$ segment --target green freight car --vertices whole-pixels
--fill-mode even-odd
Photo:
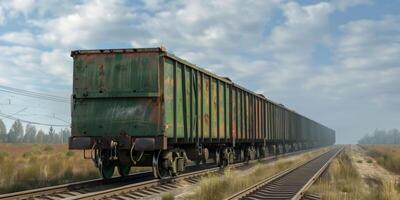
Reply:
[[[104,178],[112,177],[115,167],[123,177],[128,174],[132,166],[152,166],[155,176],[161,178],[172,176],[183,171],[190,163],[201,164],[212,158],[218,165],[223,166],[233,162],[260,158],[273,154],[319,146],[330,145],[335,142],[334,131],[266,98],[261,94],[257,94],[234,83],[228,78],[218,76],[169,53],[163,48],[79,50],[70,52],[74,60],[73,73],[72,117],[72,135],[69,142],[69,149],[82,149],[86,158],[93,159]]]

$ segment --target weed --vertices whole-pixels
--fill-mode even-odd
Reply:
[[[32,156],[32,152],[26,152],[21,156],[24,158],[30,158],[28,157]]]
[[[0,162],[3,162],[4,160],[8,155],[8,153],[6,152],[0,151]]]
[[[164,200],[174,200],[175,199],[173,194],[169,193],[167,193],[163,195],[161,199]]]
[[[48,145],[46,145],[43,150],[46,152],[54,151],[53,150],[54,148],[52,146]]]
[[[71,151],[67,151],[69,152],[66,152],[66,156],[71,157],[75,155],[75,152]]]
[[[393,181],[384,180],[380,186],[380,192],[379,199],[388,200],[395,200],[400,199],[400,196],[397,190],[396,191],[396,187]]]

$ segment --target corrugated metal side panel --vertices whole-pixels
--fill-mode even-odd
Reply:
[[[231,124],[231,138],[237,139],[239,136],[238,129],[237,131],[238,117],[238,103],[237,96],[238,98],[237,90],[235,87],[231,87]]]
[[[108,53],[110,54],[83,54],[75,55],[74,58],[73,93],[76,98],[117,97],[153,96],[159,96],[158,57],[158,53],[140,53],[114,54]]]
[[[230,85],[225,82],[210,76],[194,68],[169,57],[164,57],[164,107],[166,134],[168,138],[185,139],[184,142],[211,141],[216,141],[219,139],[226,139],[230,138],[230,120],[229,113],[230,100],[229,91]]]
[[[174,96],[174,86],[175,82],[174,77],[174,64],[172,60],[168,59],[162,62],[164,62],[164,70],[163,68],[164,74],[164,117],[165,135],[169,138],[174,138],[175,126],[174,122],[175,116],[174,109],[175,111],[174,101],[175,97]]]
[[[77,54],[73,55],[74,60],[73,87],[72,128],[72,136],[117,136],[121,134],[125,134],[133,136],[154,136],[162,134],[160,130],[160,120],[161,102],[159,96],[159,57],[157,52],[148,53],[128,53],[124,54],[116,53]]]

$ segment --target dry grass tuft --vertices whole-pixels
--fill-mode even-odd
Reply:
[[[163,195],[161,199],[164,200],[174,200],[175,199],[173,194],[171,193],[167,193]]]
[[[379,199],[386,200],[396,200],[400,199],[400,195],[397,189],[396,190],[396,186],[392,181],[384,180],[380,186],[379,193]]]

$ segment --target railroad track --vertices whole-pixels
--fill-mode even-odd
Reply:
[[[86,193],[95,189],[92,187],[96,186],[117,185],[122,182],[127,181],[144,181],[149,179],[153,176],[153,172],[140,172],[142,173],[137,173],[129,175],[125,177],[117,177],[105,180],[103,179],[97,179],[66,184],[59,185],[23,191],[13,193],[3,194],[0,195],[0,199],[4,200],[25,199],[39,198],[40,199],[62,199]]]
[[[153,179],[153,172],[145,172],[133,174],[125,177],[118,177],[107,180],[99,179],[92,180],[54,186],[0,195],[0,200],[23,199],[86,199],[115,198],[123,196],[132,199],[138,199],[167,191],[180,186],[178,182],[184,181],[185,183],[194,184],[198,182],[202,176],[206,174],[220,171],[220,167],[216,167],[212,164],[208,164],[200,167],[189,167],[185,173],[171,179],[165,180]],[[279,158],[292,156],[304,153],[315,149],[309,149],[280,155],[276,156],[272,156],[262,159],[263,162],[267,161],[271,162]],[[258,160],[254,160],[247,163],[236,163],[231,165],[231,167],[236,168],[249,166],[248,164],[259,162]]]
[[[85,194],[69,198],[70,200],[75,199],[118,199],[116,200],[125,199],[137,199],[150,198],[153,196],[161,195],[159,194],[170,191],[176,188],[190,184],[196,184],[204,175],[212,173],[217,173],[222,171],[220,167],[211,168],[182,174],[172,179],[164,180],[155,179],[135,184],[127,185],[122,187],[90,193]],[[309,150],[304,151],[294,152],[277,156],[278,157],[273,156],[269,157],[263,159],[263,161],[273,161],[280,157],[284,157],[291,156],[299,154],[304,153]],[[229,166],[236,168],[244,167],[249,166],[248,163],[242,163],[236,163]],[[258,162],[257,160],[249,162],[252,163]]]
[[[304,163],[292,168],[283,171],[275,175],[233,195],[227,198],[226,200],[240,199],[243,200],[270,199],[295,199],[297,200],[302,198],[305,192],[324,171],[328,166],[332,160],[334,158],[340,153],[343,147],[337,147],[310,160]]]

